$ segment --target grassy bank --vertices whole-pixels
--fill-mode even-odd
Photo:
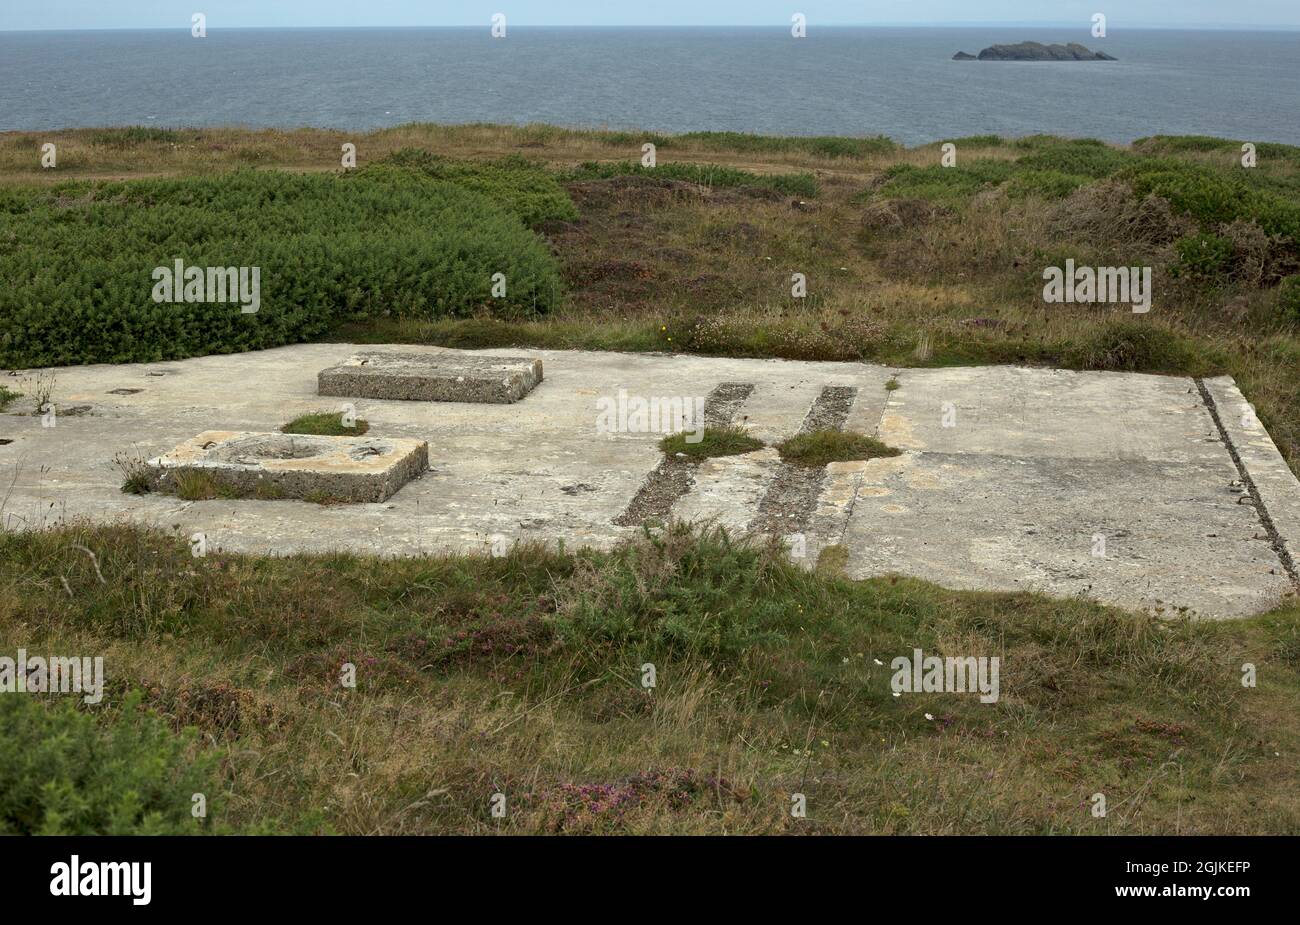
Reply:
[[[914,580],[848,581],[790,566],[780,550],[741,546],[721,535],[671,530],[604,554],[517,549],[509,557],[379,561],[342,556],[259,559],[213,553],[195,560],[182,539],[120,527],[0,535],[0,650],[104,655],[108,682],[103,704],[73,711],[98,721],[83,729],[46,698],[6,696],[0,722],[10,734],[0,759],[0,780],[24,775],[117,792],[67,754],[117,755],[117,782],[140,781],[141,803],[110,824],[103,812],[45,818],[68,804],[62,790],[0,789],[0,829],[342,832],[1017,833],[1300,832],[1299,609],[1228,623],[1163,622],[1077,601],[951,592]],[[1001,657],[1000,701],[982,705],[975,695],[891,694],[891,660],[918,648],[930,653]],[[193,792],[207,796],[207,819],[189,816]],[[793,793],[807,795],[807,819],[790,816]],[[506,818],[489,813],[495,793],[506,794]],[[1258,669],[1258,687],[1240,684],[1247,661]],[[62,729],[68,734],[53,745],[26,739]],[[1106,796],[1106,817],[1091,814],[1096,793]],[[356,667],[355,688],[342,684],[348,664]],[[645,690],[646,664],[654,665],[655,687]]]

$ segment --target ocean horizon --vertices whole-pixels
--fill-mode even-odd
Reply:
[[[365,131],[411,122],[528,124],[661,132],[728,131],[782,135],[886,135],[908,145],[976,134],[1089,136],[1119,143],[1154,134],[1202,134],[1247,140],[1300,143],[1300,120],[1279,118],[1279,113],[1300,111],[1300,31],[1129,28],[1096,39],[1080,26],[818,26],[798,40],[784,27],[510,26],[505,39],[493,39],[485,26],[210,29],[207,38],[194,39],[186,29],[0,32],[0,131],[36,131],[98,126],[320,128]],[[958,62],[953,53],[1026,40],[1080,43],[1116,56],[1115,62]]]

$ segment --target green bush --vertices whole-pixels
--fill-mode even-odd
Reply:
[[[529,312],[550,310],[562,290],[558,265],[544,242],[487,195],[405,169],[386,167],[363,176],[241,171],[216,177],[101,183],[78,182],[47,189],[10,189],[0,193],[0,363],[12,367],[153,361],[272,347],[322,336],[344,321],[388,315],[428,318],[465,315],[482,306],[504,311]],[[260,267],[261,308],[247,315],[231,302],[153,302],[155,267],[171,267],[178,258],[188,267]],[[506,274],[507,297],[492,298],[492,275]]]
[[[1171,271],[1174,275],[1201,281],[1221,280],[1230,275],[1233,264],[1234,249],[1232,242],[1218,235],[1201,233],[1182,238],[1175,242],[1176,261]]]
[[[1270,189],[1266,183],[1246,177],[1248,171],[1238,170],[1232,173],[1171,158],[1141,160],[1120,173],[1121,178],[1127,180],[1139,197],[1153,194],[1166,198],[1176,210],[1194,217],[1207,232],[1235,220],[1256,221],[1267,234],[1286,238],[1292,247],[1300,247],[1300,203],[1289,197],[1285,188]]]
[[[483,162],[460,161],[440,156],[419,148],[404,148],[386,157],[379,164],[412,170],[426,178],[448,181],[484,194],[513,213],[531,227],[550,220],[571,221],[577,219],[577,211],[572,201],[554,176],[544,168],[518,156],[510,156],[496,160]],[[375,172],[376,168],[368,167],[357,172],[362,176]]]
[[[1205,136],[1174,136],[1158,135],[1135,140],[1133,147],[1146,153],[1175,155],[1189,153],[1225,152],[1239,158],[1244,141]],[[1263,160],[1300,160],[1300,147],[1272,142],[1255,142],[1256,153]]]
[[[1279,306],[1284,317],[1296,321],[1300,321],[1300,275],[1292,275],[1283,279],[1279,287]]]
[[[192,755],[192,735],[175,735],[162,721],[139,708],[139,694],[129,695],[120,714],[102,727],[93,716],[77,711],[74,701],[48,705],[40,695],[0,694],[0,834],[79,835],[121,835],[186,834],[201,831],[201,821],[191,816],[192,795],[204,793],[210,814],[217,791],[215,760],[210,754]]]
[[[788,195],[813,198],[818,194],[818,185],[815,177],[808,173],[764,175],[725,166],[676,162],[662,163],[653,168],[643,167],[639,162],[620,161],[616,162],[586,162],[569,175],[569,179],[607,179],[619,176],[643,176],[690,182],[707,187],[749,187],[769,189]]]
[[[1230,222],[1241,216],[1243,188],[1211,168],[1173,159],[1153,159],[1140,162],[1123,173],[1121,177],[1129,182],[1139,197],[1153,194],[1166,198],[1176,210],[1190,215],[1207,227]]]
[[[957,204],[981,191],[999,186],[1014,176],[1015,168],[1010,162],[992,159],[978,159],[963,161],[959,159],[956,166],[946,167],[936,164],[924,167],[902,164],[893,166],[884,172],[885,181],[881,189],[883,195],[896,198],[920,198],[943,204]]]
[[[1015,162],[1018,168],[1030,170],[1049,171],[1098,179],[1110,176],[1130,162],[1131,156],[1112,148],[1085,142],[1071,142],[1044,147],[1020,158]]]
[[[1068,174],[1053,170],[1030,170],[1015,175],[1008,184],[1007,190],[1009,195],[1020,198],[1033,196],[1048,199],[1063,199],[1090,181],[1088,177]]]

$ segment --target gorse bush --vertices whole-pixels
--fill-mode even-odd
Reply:
[[[1154,194],[1168,200],[1175,209],[1196,219],[1207,231],[1236,220],[1255,221],[1268,234],[1287,238],[1291,247],[1300,248],[1300,202],[1223,171],[1170,158],[1139,161],[1120,174],[1139,196]]]
[[[1018,159],[1015,164],[1019,170],[1049,170],[1065,174],[1100,179],[1111,175],[1131,161],[1132,157],[1116,149],[1085,142],[1068,142],[1039,149]]]
[[[123,835],[188,834],[203,831],[202,821],[191,816],[192,795],[203,793],[210,813],[217,792],[214,752],[191,755],[191,736],[174,734],[161,720],[139,708],[139,695],[129,695],[119,715],[101,726],[93,716],[78,711],[73,701],[49,704],[44,696],[11,694],[0,698],[0,834],[77,835]]]
[[[944,167],[939,164],[922,167],[905,164],[896,165],[884,171],[885,183],[880,191],[887,197],[926,199],[943,205],[959,205],[972,196],[982,191],[1000,186],[1015,174],[1015,166],[1009,161],[990,159],[960,159],[960,153],[958,163],[952,167]]]
[[[392,315],[424,319],[468,314],[480,306],[506,312],[547,311],[562,291],[558,266],[544,242],[487,194],[390,166],[357,177],[243,171],[212,178],[68,184],[49,189],[0,190],[0,328],[0,365],[16,367],[161,360],[272,347],[322,336],[344,321]],[[244,314],[237,302],[155,302],[153,271],[179,260],[187,267],[260,267],[260,311]],[[506,275],[506,297],[492,297],[493,274]]]
[[[384,166],[398,167],[414,171],[426,178],[449,181],[461,186],[484,194],[506,208],[531,227],[550,220],[572,221],[577,218],[576,208],[556,178],[544,168],[517,156],[482,162],[470,162],[443,157],[419,148],[404,148],[381,160],[378,167],[366,167],[356,173],[357,177],[375,173]]]
[[[1173,268],[1174,275],[1205,281],[1227,276],[1232,271],[1234,252],[1232,242],[1216,234],[1198,234],[1182,238],[1175,242],[1177,261]]]
[[[1007,192],[1014,197],[1028,197],[1033,196],[1045,199],[1062,199],[1069,196],[1082,186],[1089,182],[1087,177],[1069,174],[1054,170],[1034,170],[1014,175],[1007,185]]]
[[[1294,321],[1300,322],[1300,275],[1292,275],[1285,278],[1280,285],[1278,295],[1280,309],[1284,318]]]

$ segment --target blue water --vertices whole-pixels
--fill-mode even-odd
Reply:
[[[908,144],[981,133],[1016,135],[1045,132],[1127,141],[1159,132],[1300,143],[1300,32],[1118,31],[1096,40],[1084,28],[819,28],[797,41],[783,28],[513,28],[503,40],[492,39],[486,29],[214,30],[202,40],[181,31],[0,33],[0,130],[33,130],[106,125],[332,127],[359,131],[413,121],[529,123],[677,131],[713,129],[776,134],[888,135]],[[1120,58],[1106,63],[952,62],[953,52],[1028,39],[1053,42],[1077,41]]]

